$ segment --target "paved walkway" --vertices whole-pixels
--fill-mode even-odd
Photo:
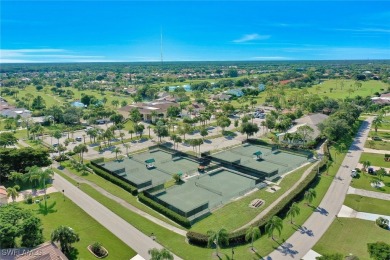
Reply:
[[[348,189],[347,194],[353,194],[360,195],[365,197],[376,198],[376,199],[389,200],[390,202],[390,194],[386,193],[382,193],[378,192],[365,190],[361,189],[354,188],[350,186]]]
[[[337,215],[338,217],[351,218],[356,218],[366,220],[375,221],[380,217],[387,219],[388,219],[390,223],[390,216],[380,215],[382,214],[376,214],[364,212],[359,212],[347,206],[343,205],[342,206],[339,213]]]
[[[343,204],[350,183],[352,178],[350,175],[350,169],[355,167],[359,161],[360,156],[363,150],[364,144],[367,138],[370,127],[373,117],[368,117],[362,124],[342,164],[337,173],[337,178],[335,178],[317,209],[302,226],[307,232],[296,232],[285,242],[269,255],[266,259],[273,259],[277,260],[284,259],[300,259],[316,244],[332,223]]]
[[[85,183],[89,185],[95,189],[100,193],[105,196],[117,202],[122,205],[122,206],[143,217],[169,230],[183,236],[186,236],[187,231],[184,230],[163,221],[145,212],[130,204],[124,200],[108,192],[104,189],[94,183],[83,178],[75,175],[69,171],[65,168],[66,169],[60,170],[69,177],[76,181],[80,183]],[[58,169],[59,165],[56,161],[52,164]],[[166,221],[170,221],[172,220],[166,219]]]
[[[148,250],[152,248],[162,248],[162,246],[148,236],[147,236],[114,213],[76,187],[58,174],[55,174],[53,185],[58,190],[63,190],[66,197],[67,197],[71,200],[97,221],[105,227],[144,258],[149,260]],[[181,259],[180,257],[174,256],[175,259]]]
[[[300,184],[317,165],[320,161],[317,161],[304,172],[299,180],[288,190],[284,193],[264,210],[256,216],[256,217],[246,224],[235,230],[234,231],[234,232],[240,229],[248,227],[252,224],[261,219],[262,218],[283,199],[287,196]],[[318,154],[323,154],[323,145],[321,145],[321,146],[317,151]]]
[[[320,254],[312,250],[310,250],[306,255],[302,257],[302,260],[315,260],[316,258],[317,257],[322,256]]]
[[[380,150],[368,148],[364,148],[364,152],[368,153],[383,154],[383,155],[385,154],[389,154],[390,152],[390,151],[384,150]]]

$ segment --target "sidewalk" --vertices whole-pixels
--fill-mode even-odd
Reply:
[[[377,199],[388,200],[390,201],[390,194],[377,192],[360,189],[354,188],[350,186],[348,189],[347,194],[354,194],[366,197],[375,198]]]
[[[66,169],[61,170],[64,174],[76,181],[80,183],[84,183],[89,185],[99,192],[103,195],[117,202],[126,208],[139,215],[165,228],[182,236],[186,236],[187,231],[174,226],[167,223],[153,216],[152,216],[145,212],[130,204],[124,200],[108,192],[104,189],[94,183],[75,175],[69,171],[65,168]],[[59,165],[56,161],[52,164],[58,169]],[[168,219],[167,219],[167,221],[172,221]]]
[[[356,218],[366,220],[375,221],[380,217],[387,219],[388,219],[390,223],[390,216],[388,216],[377,214],[370,213],[364,212],[360,212],[356,211],[351,208],[344,205],[342,205],[342,206],[339,213],[338,212],[337,217],[350,218]]]
[[[375,149],[367,148],[364,147],[364,152],[368,153],[383,154],[383,155],[387,153],[390,153],[390,151],[384,150],[379,150]]]
[[[15,203],[16,202],[24,201],[26,196],[29,194],[31,194],[33,197],[34,200],[34,197],[44,195],[45,193],[43,189],[39,190],[36,190],[34,193],[30,188],[29,190],[25,190],[18,193],[18,197],[15,199]],[[57,192],[57,188],[56,190],[54,187],[50,187],[46,189],[46,194],[48,194],[52,193]],[[14,202],[10,196],[8,199],[8,203]]]

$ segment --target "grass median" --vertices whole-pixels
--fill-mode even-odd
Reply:
[[[348,194],[343,204],[357,211],[361,212],[365,212],[384,215],[390,216],[390,201],[386,200],[379,199],[367,197],[362,196],[353,194]]]

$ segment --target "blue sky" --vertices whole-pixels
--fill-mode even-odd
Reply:
[[[160,33],[162,27],[163,37],[163,56],[165,61],[232,60],[273,60],[390,59],[390,1],[272,1],[143,1],[35,1],[1,0],[1,18],[0,62],[74,62],[107,61],[160,61]]]

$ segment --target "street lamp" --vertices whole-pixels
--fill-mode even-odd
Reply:
[[[232,247],[232,258],[231,259],[233,260],[234,254],[234,247]]]
[[[62,191],[63,193],[63,198],[65,202],[64,188]]]

